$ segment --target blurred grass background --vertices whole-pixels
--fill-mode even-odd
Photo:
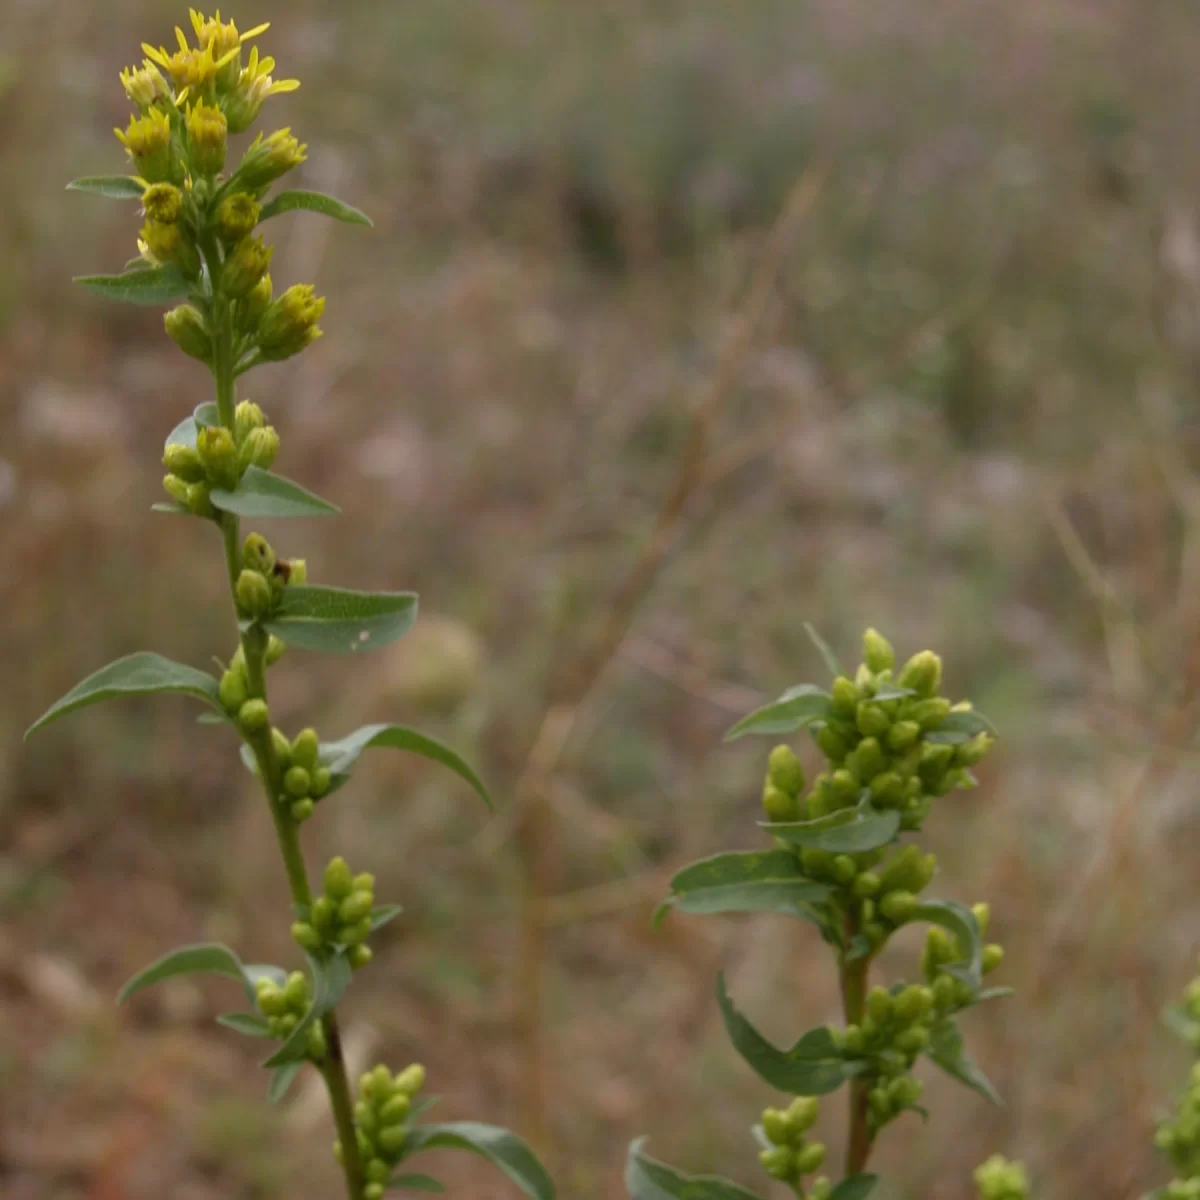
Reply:
[[[527,1125],[536,1096],[522,1023],[521,880],[511,796],[558,669],[602,621],[614,586],[645,541],[688,436],[688,401],[708,376],[766,232],[801,174],[821,165],[825,184],[786,260],[768,317],[716,419],[719,478],[693,501],[666,568],[586,705],[547,795],[538,845],[546,962],[541,1035],[549,1157],[568,1200],[619,1197],[624,1145],[642,1131],[663,1158],[761,1186],[747,1127],[771,1097],[726,1044],[711,993],[719,965],[749,1014],[781,1041],[836,1013],[830,966],[814,932],[777,919],[647,922],[670,868],[720,847],[753,846],[763,745],[721,746],[722,730],[757,700],[822,670],[801,626],[812,620],[848,659],[864,624],[880,625],[904,652],[942,650],[952,691],[971,696],[1003,730],[978,791],[944,802],[929,830],[949,897],[990,900],[1017,996],[968,1020],[974,1054],[1010,1101],[1001,1111],[931,1078],[932,1125],[892,1132],[878,1155],[895,1199],[967,1200],[971,1167],[996,1148],[1028,1159],[1044,1200],[1136,1197],[1163,1178],[1149,1143],[1153,1119],[1185,1071],[1155,1015],[1190,975],[1198,936],[1195,703],[1200,687],[1200,488],[1194,390],[1200,365],[1197,113],[1200,12],[1180,0],[1020,0],[1016,3],[558,0],[271,0],[235,18],[276,21],[262,45],[305,87],[266,111],[310,143],[302,179],[372,213],[370,234],[299,215],[275,222],[277,283],[314,279],[329,298],[324,342],[248,381],[285,438],[279,468],[343,505],[342,519],[267,529],[283,552],[304,552],[316,580],[421,591],[423,619],[391,652],[350,664],[293,653],[272,674],[276,719],[338,735],[367,720],[411,721],[470,751],[510,811],[490,820],[451,775],[379,755],[305,832],[312,864],[339,850],[406,908],[346,1006],[355,1055],[426,1061],[445,1113]],[[210,1022],[231,998],[219,981],[165,987],[117,1013],[111,996],[129,973],[179,940],[228,939],[250,960],[292,960],[282,878],[268,824],[232,750],[183,703],[99,707],[21,747],[22,729],[77,678],[121,653],[148,647],[198,665],[232,645],[218,549],[201,525],[154,518],[162,437],[209,385],[163,338],[158,313],[106,306],[70,287],[72,273],[117,269],[132,251],[137,220],[128,207],[62,191],[67,178],[122,169],[111,127],[127,118],[116,72],[187,13],[161,0],[6,0],[0,59],[0,601],[0,1193],[15,1200],[336,1196],[325,1111],[311,1095],[267,1111],[254,1050]],[[452,1160],[435,1164],[455,1195],[510,1196],[488,1169]],[[821,1118],[836,1145],[841,1103]]]

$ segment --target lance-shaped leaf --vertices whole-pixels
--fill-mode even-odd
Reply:
[[[122,1003],[138,992],[163,980],[180,975],[202,973],[223,975],[238,980],[242,985],[249,1000],[254,1001],[253,988],[237,955],[229,948],[219,943],[186,945],[167,953],[135,975],[124,985],[118,995],[118,1003]]]
[[[998,1106],[1003,1104],[1002,1099],[981,1069],[965,1054],[961,1032],[953,1020],[947,1019],[936,1025],[931,1033],[931,1040],[927,1053],[930,1059],[946,1073]]]
[[[977,920],[970,908],[956,901],[940,900],[926,900],[917,905],[910,920],[939,925],[956,937],[963,960],[945,966],[941,969],[965,982],[977,991],[981,987],[982,973],[982,938]]]
[[[127,199],[142,199],[146,186],[145,182],[135,177],[125,176],[91,176],[76,179],[67,184],[67,190],[74,190],[108,198]]]
[[[940,722],[937,728],[925,735],[925,741],[937,743],[958,744],[970,741],[979,734],[985,732],[995,734],[995,727],[987,717],[975,710],[952,711]]]
[[[119,696],[176,693],[194,696],[215,708],[220,709],[218,681],[209,674],[150,652],[139,652],[115,661],[84,679],[56,702],[26,731],[26,737],[46,725],[78,709]]]
[[[443,1184],[430,1176],[423,1174],[409,1174],[393,1176],[387,1184],[387,1190],[418,1192],[430,1194],[442,1194],[446,1190]]]
[[[806,878],[802,873],[795,854],[785,849],[762,852],[738,852],[719,854],[690,864],[675,874],[670,883],[670,893],[656,912],[654,920],[656,926],[671,908],[690,913],[704,914],[772,911],[796,916],[810,920],[816,919],[811,906],[826,901],[834,891],[833,886]]]
[[[829,718],[830,694],[812,684],[802,684],[788,690],[777,700],[753,712],[735,724],[724,737],[727,742],[749,734],[785,734]]]
[[[217,1015],[217,1023],[244,1036],[263,1039],[272,1037],[267,1019],[257,1013],[228,1013]]]
[[[357,653],[388,644],[403,635],[413,624],[417,611],[417,596],[413,593],[369,593],[329,587],[291,585],[285,588],[277,611],[263,626],[292,647],[335,653]]]
[[[814,1096],[832,1092],[865,1068],[865,1063],[845,1058],[837,1046],[829,1029],[822,1026],[808,1031],[788,1050],[780,1050],[763,1037],[737,1009],[728,995],[723,974],[717,980],[717,998],[726,1029],[735,1048],[758,1075],[777,1089],[793,1096]]]
[[[725,1179],[714,1176],[688,1176],[668,1165],[645,1154],[643,1149],[646,1139],[640,1138],[631,1143],[626,1161],[625,1184],[631,1200],[759,1200],[754,1194]]]
[[[377,906],[372,909],[370,916],[371,932],[375,932],[384,927],[403,913],[403,908],[399,905],[393,904]]]
[[[303,1066],[304,1059],[297,1059],[284,1064],[276,1068],[272,1071],[268,1087],[267,1099],[270,1104],[277,1104],[285,1097]]]
[[[828,671],[833,677],[845,676],[846,673],[836,655],[830,646],[811,623],[805,622],[803,627],[807,635],[820,655]]]
[[[362,752],[371,748],[390,748],[408,751],[442,764],[469,784],[491,809],[492,805],[488,791],[477,774],[457,753],[434,738],[407,727],[389,724],[376,724],[362,727],[338,741],[322,743],[320,751],[321,761],[334,776],[348,774]]]
[[[166,438],[164,445],[181,444],[196,448],[199,429],[220,424],[218,409],[214,402],[208,401],[197,406],[191,415],[183,419]]]
[[[337,515],[340,509],[291,480],[250,465],[235,488],[231,490],[217,488],[210,491],[210,499],[214,507],[243,518],[254,519]]]
[[[873,1174],[858,1174],[842,1181],[836,1186],[830,1195],[830,1200],[866,1200],[870,1196],[878,1182],[878,1176]]]
[[[498,1168],[526,1195],[535,1200],[554,1200],[556,1194],[552,1180],[531,1149],[519,1138],[505,1129],[475,1122],[453,1122],[455,1123],[419,1125],[411,1128],[404,1149],[404,1159],[422,1150],[441,1148],[465,1150],[482,1156]]]
[[[118,275],[97,275],[76,277],[74,281],[86,289],[109,299],[147,306],[161,305],[188,296],[190,284],[176,266],[167,265],[136,268]]]
[[[314,212],[347,223],[370,227],[374,224],[365,213],[329,195],[314,190],[293,189],[280,192],[262,207],[260,222],[286,212],[300,210]]]
[[[900,813],[894,809],[877,811],[868,802],[854,808],[842,809],[810,821],[771,823],[762,821],[761,827],[775,836],[796,847],[822,850],[835,854],[849,854],[865,852],[887,845],[896,838],[900,825]]]
[[[340,1001],[351,981],[351,969],[344,955],[339,953],[324,961],[307,955],[313,981],[313,994],[309,1009],[286,1040],[263,1064],[266,1068],[276,1068],[304,1059],[307,1053],[309,1028]]]

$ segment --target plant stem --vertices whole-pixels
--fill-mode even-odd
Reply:
[[[278,801],[283,790],[270,725],[264,729],[244,736],[253,753],[273,821],[294,907],[307,909],[313,901],[296,825]],[[350,1200],[360,1200],[366,1182],[356,1136],[352,1101],[340,1033],[335,1013],[331,1010],[321,1017],[327,1049],[325,1059],[317,1065],[327,1089],[342,1150],[342,1164]],[[220,422],[232,432],[234,428],[234,379],[232,313],[229,302],[214,294],[213,311],[215,330],[213,365],[217,406]],[[268,636],[260,627],[253,626],[240,634],[246,669],[249,697],[267,701],[265,658]],[[236,583],[241,567],[239,519],[231,513],[219,514],[231,595],[236,609]]]
[[[846,957],[855,938],[860,933],[858,913],[851,911],[845,918],[845,946],[840,967],[840,978],[845,1024],[861,1026],[864,1016],[870,966],[869,954],[848,963]],[[857,1077],[850,1081],[849,1102],[849,1121],[844,1175],[848,1178],[863,1171],[871,1154],[873,1138],[869,1126],[868,1085]]]

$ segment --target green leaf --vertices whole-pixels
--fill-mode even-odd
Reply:
[[[219,1024],[245,1036],[257,1038],[267,1038],[271,1036],[267,1020],[258,1013],[228,1013],[219,1015],[216,1019]]]
[[[810,1096],[827,1094],[864,1069],[866,1063],[844,1059],[827,1027],[817,1027],[806,1033],[787,1052],[778,1049],[763,1037],[736,1008],[728,995],[723,974],[717,980],[717,998],[727,1032],[735,1048],[758,1075],[777,1089],[793,1096]]]
[[[845,676],[846,672],[831,647],[822,637],[811,623],[804,622],[803,627],[807,635],[820,655],[827,669],[833,677]]]
[[[749,734],[785,734],[828,718],[830,697],[827,692],[810,684],[803,684],[790,689],[776,701],[753,712],[735,724],[725,735],[725,740],[730,741]]]
[[[269,1104],[277,1104],[282,1100],[290,1089],[295,1079],[303,1066],[303,1059],[298,1059],[282,1065],[272,1071],[267,1094]]]
[[[911,697],[917,694],[914,689],[899,686],[889,682],[885,682],[878,687],[873,697],[874,700],[880,702]]]
[[[191,416],[185,418],[171,431],[163,445],[182,444],[196,449],[199,428],[219,425],[220,421],[216,403],[209,401],[198,405]]]
[[[946,1020],[934,1027],[927,1053],[930,1059],[946,1073],[998,1106],[1004,1105],[1002,1099],[981,1069],[965,1054],[961,1032],[954,1020]]]
[[[900,825],[900,813],[893,809],[878,811],[866,803],[854,808],[842,809],[810,821],[772,823],[760,822],[761,828],[796,847],[824,850],[834,854],[849,854],[865,852],[887,845],[896,838]]]
[[[74,281],[88,290],[112,300],[150,306],[165,304],[186,297],[189,292],[189,284],[178,268],[169,265],[134,269],[118,275],[96,275],[75,277]]]
[[[337,954],[325,962],[307,955],[313,979],[313,996],[309,1009],[282,1046],[266,1059],[263,1064],[266,1068],[274,1068],[304,1059],[308,1046],[308,1031],[311,1025],[339,1003],[350,983],[351,969],[344,955]]]
[[[982,939],[977,921],[970,908],[956,901],[938,900],[926,900],[919,904],[913,914],[911,921],[921,921],[941,926],[955,936],[965,956],[961,962],[944,966],[942,970],[967,983],[976,991],[981,987],[982,973]]]
[[[73,190],[109,198],[128,199],[142,199],[145,189],[145,183],[135,177],[123,176],[91,176],[77,179],[67,184],[67,190]]]
[[[830,1200],[867,1200],[878,1182],[879,1177],[873,1174],[859,1174],[841,1181],[834,1189],[830,1196]]]
[[[405,1174],[391,1177],[387,1185],[388,1190],[404,1190],[436,1194],[441,1194],[445,1192],[445,1187],[437,1180],[427,1175],[421,1174]]]
[[[479,794],[490,809],[492,804],[488,791],[474,770],[453,750],[433,738],[407,727],[388,724],[376,724],[362,727],[338,741],[323,743],[320,751],[322,763],[335,775],[347,775],[362,752],[370,748],[391,748],[409,751],[444,765],[465,781]]]
[[[497,1167],[527,1195],[535,1200],[554,1200],[555,1190],[552,1181],[530,1148],[520,1139],[508,1131],[494,1126],[473,1122],[420,1125],[411,1128],[404,1150],[405,1158],[422,1150],[438,1148],[461,1149],[481,1155]]]
[[[995,727],[987,717],[975,710],[950,712],[934,731],[925,734],[925,741],[936,743],[960,744],[971,740],[980,733],[996,733]]]
[[[641,1138],[631,1143],[626,1161],[625,1184],[632,1200],[759,1200],[754,1194],[725,1179],[713,1176],[687,1176],[668,1165],[646,1155],[642,1149],[647,1139]]]
[[[393,905],[376,906],[371,913],[371,933],[375,932],[384,927],[397,917],[402,914],[403,910],[402,906],[393,904]]]
[[[670,894],[655,914],[656,926],[671,907],[687,913],[705,914],[768,911],[788,914],[811,920],[815,918],[810,906],[824,902],[834,891],[833,886],[808,879],[802,874],[795,854],[784,849],[762,852],[737,852],[720,854],[692,863],[675,874],[670,883]]]
[[[167,953],[135,975],[123,986],[118,995],[118,1004],[123,1003],[137,993],[163,980],[185,974],[204,973],[224,975],[241,981],[249,999],[253,1000],[253,995],[241,962],[232,950],[221,944],[210,943],[184,946]]]
[[[291,211],[302,210],[319,213],[347,223],[371,227],[374,223],[363,212],[319,191],[296,189],[282,191],[264,206],[260,214],[260,223],[277,215]]]
[[[417,613],[417,596],[413,593],[368,593],[328,587],[291,585],[285,588],[277,613],[263,626],[293,647],[335,653],[357,653],[390,643],[404,634],[412,625]]]
[[[191,695],[219,709],[219,684],[211,675],[151,652],[139,652],[115,661],[84,679],[56,702],[26,731],[25,737],[46,725],[78,709],[122,695],[144,695],[170,692]]]
[[[210,499],[214,507],[243,518],[254,519],[335,515],[341,511],[336,506],[322,499],[293,481],[250,465],[233,491],[217,488],[210,491]]]
[[[1016,994],[1016,990],[1011,987],[1003,986],[1005,987],[994,987],[980,990],[974,997],[972,1003],[979,1004],[997,999],[1008,998]]]
[[[251,988],[255,987],[259,979],[267,979],[278,987],[284,987],[288,974],[282,967],[266,964],[251,964],[243,966],[243,971]]]

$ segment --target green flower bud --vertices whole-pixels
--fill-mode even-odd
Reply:
[[[847,1026],[844,1035],[844,1048],[847,1054],[853,1056],[861,1054],[865,1050],[866,1039],[861,1028],[857,1025],[852,1024]]]
[[[852,759],[855,771],[860,779],[869,780],[887,769],[888,763],[876,737],[868,736],[861,741],[855,751],[847,758],[847,767]]]
[[[1019,1164],[1010,1162],[999,1155],[994,1155],[974,1171],[974,1178],[981,1200],[1028,1200],[1029,1186],[1024,1168]],[[1186,1197],[1181,1197],[1177,1200],[1191,1200]]]
[[[219,697],[223,707],[230,713],[238,713],[248,698],[248,686],[244,672],[230,668],[222,674],[219,686]]]
[[[807,847],[801,850],[800,855],[801,866],[805,876],[813,879],[822,880],[829,879],[832,874],[833,855],[826,851]]]
[[[840,769],[833,772],[830,778],[830,788],[839,806],[844,807],[857,801],[862,785],[848,769]]]
[[[938,728],[949,714],[951,707],[950,703],[945,697],[934,697],[917,701],[907,708],[904,714],[906,718],[919,724],[924,731],[928,731]]]
[[[315,952],[323,948],[323,940],[314,928],[306,922],[295,922],[291,928],[291,933],[294,940],[304,949]]]
[[[831,762],[841,762],[846,756],[850,749],[849,744],[831,725],[827,724],[820,727],[814,735],[818,746],[822,752]]]
[[[976,920],[981,938],[986,935],[990,922],[990,918],[991,914],[990,905],[985,902],[980,902],[971,906],[971,910]]]
[[[894,1110],[911,1107],[919,1101],[923,1092],[923,1085],[921,1081],[909,1075],[903,1075],[891,1081],[888,1086],[889,1099]]]
[[[209,498],[209,485],[205,483],[193,483],[186,486],[186,507],[193,513],[202,517],[212,518],[216,515]]]
[[[247,700],[238,711],[238,719],[239,725],[243,731],[249,734],[255,733],[267,727],[269,723],[269,712],[265,701],[256,698]]]
[[[366,945],[361,943],[350,948],[347,952],[347,959],[352,970],[359,970],[369,964],[373,957],[373,951]]]
[[[354,924],[343,926],[340,931],[338,940],[348,946],[356,946],[362,944],[371,934],[371,922],[369,916]]]
[[[808,1195],[808,1200],[830,1200],[833,1189],[833,1184],[828,1178],[822,1176],[813,1181],[810,1187]]]
[[[922,697],[932,697],[936,695],[941,684],[942,672],[942,663],[940,657],[934,652],[927,650],[919,653],[910,658],[901,671],[898,680],[900,686],[910,688]]]
[[[269,637],[264,659],[265,663],[268,667],[274,665],[283,655],[286,649],[286,644],[279,638],[272,633]]]
[[[761,1115],[761,1124],[766,1137],[774,1146],[782,1146],[787,1144],[791,1135],[791,1128],[787,1116],[779,1110],[774,1108],[766,1108]]]
[[[940,973],[933,982],[931,988],[934,998],[935,1005],[939,1011],[945,1011],[953,1007],[956,1002],[956,981],[950,976]]]
[[[873,803],[879,808],[897,807],[902,803],[904,796],[904,783],[898,774],[893,771],[885,771],[873,777],[868,784]]]
[[[386,1189],[384,1184],[379,1182],[372,1182],[365,1185],[363,1193],[364,1200],[382,1200],[385,1194]]]
[[[933,992],[930,988],[917,984],[909,984],[894,998],[897,1018],[905,1024],[910,1025],[922,1019],[932,1010],[934,1002]]]
[[[375,878],[373,874],[366,872],[357,874],[353,879],[353,890],[367,892],[373,894],[375,886]]]
[[[164,316],[164,326],[167,333],[185,353],[206,363],[212,362],[212,338],[202,315],[193,305],[184,304],[170,310]]]
[[[407,1130],[402,1126],[389,1126],[381,1130],[377,1139],[380,1147],[384,1152],[390,1155],[397,1155],[402,1151],[407,1140]]]
[[[800,819],[801,809],[799,800],[793,795],[787,793],[769,783],[764,789],[762,797],[762,807],[768,820],[774,822],[790,822]]]
[[[926,1049],[930,1043],[931,1037],[929,1030],[923,1025],[914,1025],[899,1032],[894,1039],[895,1046],[906,1055],[914,1058]]]
[[[890,921],[897,925],[903,924],[911,919],[918,905],[917,897],[913,893],[906,891],[894,891],[886,894],[879,902],[879,911]]]
[[[801,1137],[815,1124],[818,1114],[818,1100],[814,1097],[796,1097],[786,1111],[786,1118],[789,1130],[794,1137]]]
[[[984,946],[981,957],[982,971],[985,975],[990,973],[1000,966],[1004,958],[1004,948],[998,944],[992,943]]]
[[[887,1089],[878,1086],[871,1089],[868,1094],[868,1105],[871,1113],[879,1123],[885,1121],[892,1115],[892,1106]]]
[[[288,572],[286,581],[290,585],[302,586],[307,583],[307,568],[305,559],[291,559],[288,563]]]
[[[961,768],[968,768],[977,764],[984,758],[991,748],[995,740],[989,733],[981,733],[970,741],[959,745],[955,747],[954,758],[954,765]]]
[[[918,722],[911,720],[903,720],[892,725],[887,734],[887,743],[889,748],[896,752],[901,753],[913,747],[919,739],[921,732],[921,727]]]
[[[252,430],[262,428],[266,425],[266,416],[259,405],[249,400],[244,399],[237,404],[235,410],[234,429],[235,439],[239,445],[244,441],[246,437]]]
[[[411,1097],[423,1088],[426,1077],[426,1072],[423,1064],[415,1063],[408,1066],[396,1076],[393,1086],[394,1091]]]
[[[876,949],[886,941],[889,931],[885,926],[876,921],[870,921],[863,927],[863,932],[872,948]]]
[[[385,1184],[390,1176],[391,1170],[388,1164],[381,1159],[376,1157],[368,1161],[365,1168],[368,1180],[374,1183]]]
[[[186,120],[190,163],[194,174],[213,177],[224,169],[228,127],[225,115],[219,108],[201,102],[188,109]]]
[[[795,1167],[797,1174],[802,1175],[810,1174],[820,1168],[825,1158],[825,1146],[819,1142],[812,1142],[797,1150],[795,1158]]]
[[[257,226],[261,212],[261,207],[252,196],[245,193],[236,192],[226,196],[217,208],[216,217],[216,224],[218,235],[224,244],[230,247],[250,235]]]
[[[778,1146],[762,1151],[759,1156],[760,1163],[769,1176],[785,1183],[797,1176],[794,1168],[792,1151],[787,1147]]]
[[[928,931],[922,961],[923,969],[927,978],[932,977],[942,966],[957,961],[960,955],[957,939],[946,930],[935,926]],[[937,993],[935,983],[935,998]]]
[[[184,479],[173,474],[167,474],[163,480],[163,487],[171,498],[184,507],[188,507],[189,485]]]
[[[309,996],[308,980],[302,972],[296,971],[289,974],[284,989],[284,994],[289,1004],[295,1009],[303,1011],[307,1008]]]
[[[863,637],[863,659],[868,668],[876,674],[894,667],[895,661],[895,656],[893,648],[889,641],[873,628],[868,628]]]
[[[161,182],[150,185],[143,194],[142,199],[143,213],[154,222],[161,224],[173,224],[178,221],[182,211],[184,196],[182,190],[170,183]]]
[[[882,892],[906,891],[918,894],[926,887],[933,877],[936,867],[936,858],[932,855],[923,855],[919,847],[912,843],[901,848],[884,866],[880,873]]]
[[[189,279],[195,279],[200,273],[201,262],[199,253],[184,225],[176,223],[165,223],[147,219],[140,230],[141,245],[143,257],[157,265],[173,264]],[[196,357],[202,356],[185,346],[186,351]]]
[[[322,334],[317,323],[324,309],[324,298],[317,297],[311,285],[293,285],[268,307],[258,326],[258,339],[261,356],[265,359],[274,361],[286,359],[298,353]]]
[[[282,129],[271,134],[266,138],[260,133],[246,151],[239,166],[235,177],[238,183],[251,193],[259,194],[275,180],[305,161],[305,151],[307,147],[299,143],[290,133],[289,129]]]
[[[290,743],[285,734],[278,727],[273,727],[271,732],[272,738],[272,746],[277,766],[286,771],[290,761],[291,750]]]
[[[244,540],[242,550],[242,563],[245,568],[260,573],[264,576],[269,575],[273,570],[276,560],[274,550],[262,535],[255,533],[251,533]]]
[[[168,180],[177,184],[182,182],[185,174],[184,166],[177,157],[172,141],[170,120],[166,112],[159,109],[152,109],[139,118],[132,118],[126,131],[116,131],[118,138],[126,148],[139,176],[151,184]]]
[[[171,443],[165,447],[162,462],[169,472],[189,483],[202,481],[205,477],[205,473],[196,448],[178,443]]]
[[[273,289],[271,277],[267,273],[247,297],[235,305],[235,323],[238,331],[244,335],[251,336],[255,334],[267,310],[272,303]]]
[[[241,445],[239,452],[239,467],[243,472],[252,465],[264,470],[269,469],[277,456],[280,446],[279,436],[274,427],[251,430]]]
[[[853,890],[856,895],[866,898],[876,896],[880,889],[880,877],[874,871],[864,871],[858,875],[853,884]]]
[[[366,891],[355,891],[341,902],[338,909],[339,919],[345,923],[356,923],[369,916],[373,905],[373,895]]]
[[[866,1006],[867,1013],[877,1024],[885,1024],[892,1014],[892,997],[885,987],[878,985],[873,987],[867,997]]]
[[[273,604],[273,595],[269,584],[265,576],[256,570],[244,569],[238,577],[235,590],[238,606],[242,613],[251,618],[258,618],[268,615]]]
[[[236,486],[239,476],[237,451],[232,432],[222,426],[206,426],[199,431],[197,439],[197,452],[209,478],[216,486],[232,489]]]
[[[310,783],[310,774],[303,766],[295,765],[287,770],[284,777],[284,789],[286,793],[298,799],[304,798],[308,795]]]
[[[319,741],[315,729],[307,728],[299,733],[291,744],[291,761],[307,771],[311,771],[317,764],[319,749]],[[309,794],[307,787],[303,794]]]
[[[802,765],[793,750],[787,744],[779,744],[771,752],[768,759],[768,776],[770,783],[787,794],[797,796],[803,791],[805,784],[805,775]]]
[[[862,697],[859,689],[849,678],[838,676],[833,682],[831,690],[831,709],[836,715],[853,720],[856,715],[858,705]]]
[[[336,914],[336,904],[330,896],[324,895],[316,898],[313,903],[311,911],[312,921],[316,928],[324,934],[328,934],[332,930]]]
[[[878,703],[863,701],[858,707],[856,715],[856,726],[863,735],[878,738],[883,737],[889,730],[891,723],[887,715]]]
[[[331,860],[325,870],[323,880],[325,893],[334,900],[339,902],[349,896],[354,889],[353,876],[345,859],[339,856]]]
[[[256,988],[256,998],[258,1007],[265,1017],[279,1017],[287,1010],[287,1002],[283,991],[268,980],[260,980]]]
[[[375,1109],[367,1101],[360,1100],[355,1105],[354,1114],[357,1125],[369,1134],[373,1134],[378,1127],[378,1117]]]
[[[220,278],[221,289],[224,294],[235,299],[245,299],[267,273],[273,254],[273,248],[266,245],[260,236],[242,238],[227,258],[222,268]]]
[[[289,809],[289,813],[294,823],[301,824],[311,818],[315,811],[315,804],[311,798],[306,797],[293,803]]]
[[[857,864],[851,856],[842,854],[835,857],[832,863],[832,873],[835,881],[844,886],[852,884],[858,873]]]
[[[312,780],[309,794],[315,798],[320,798],[328,792],[331,784],[331,773],[328,767],[321,766],[314,768],[311,775]]]
[[[324,1028],[320,1021],[316,1021],[309,1027],[308,1040],[308,1055],[310,1059],[319,1062],[325,1058],[328,1050]]]
[[[403,1123],[408,1117],[412,1108],[411,1099],[402,1093],[391,1096],[383,1106],[380,1112],[381,1121],[386,1125],[394,1125]]]

